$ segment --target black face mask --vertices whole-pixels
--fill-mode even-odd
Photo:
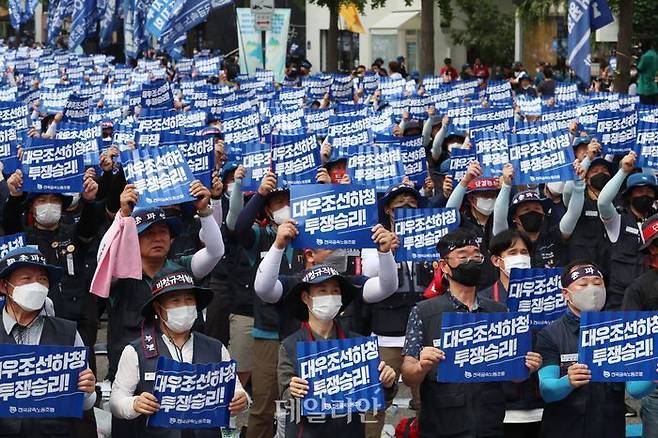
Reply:
[[[526,232],[534,233],[539,231],[542,225],[544,217],[543,213],[532,211],[519,216],[519,219],[523,227]]]
[[[592,188],[599,191],[603,189],[603,188],[608,182],[611,178],[611,176],[607,174],[603,173],[599,173],[590,178],[590,184]]]
[[[631,204],[634,209],[643,214],[647,214],[651,209],[653,205],[655,200],[652,196],[643,195],[642,196],[638,196],[631,199]]]
[[[471,287],[476,286],[479,282],[481,275],[482,267],[482,263],[478,263],[472,260],[453,268],[451,267],[452,274],[451,276],[454,281],[461,284],[465,286]]]

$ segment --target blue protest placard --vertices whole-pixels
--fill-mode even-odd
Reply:
[[[4,126],[12,126],[16,131],[18,135],[23,132],[27,131],[31,125],[29,120],[30,112],[30,108],[25,104],[13,102],[0,102],[0,123]]]
[[[12,126],[0,126],[0,161],[3,165],[3,172],[7,174],[11,174],[18,168],[19,162],[17,156],[17,136],[16,129]]]
[[[532,338],[530,330],[530,318],[529,314],[513,313],[478,313],[446,312],[442,315],[441,339],[434,340],[434,346],[445,352],[445,359],[439,362],[437,376],[438,382],[481,382],[523,380],[529,376],[529,371],[525,364],[525,357],[532,347]]]
[[[250,141],[239,144],[242,156],[242,164],[245,168],[245,176],[242,183],[242,190],[246,192],[257,190],[265,174],[272,169],[272,162],[271,158],[272,150],[271,145],[263,144],[257,141]],[[284,187],[285,182],[277,178],[277,187]]]
[[[4,258],[7,253],[8,252],[18,248],[26,245],[26,239],[24,233],[16,233],[18,234],[6,235],[0,237],[0,258]]]
[[[637,133],[638,114],[636,110],[626,111],[624,110],[620,111],[607,110],[599,112],[596,124],[596,135],[602,145],[603,152],[607,154],[624,154],[633,149]]]
[[[453,148],[450,158],[449,174],[453,179],[453,184],[455,184],[463,178],[470,163],[476,160],[476,154],[473,149]]]
[[[164,206],[196,200],[189,193],[189,186],[195,179],[180,149],[175,145],[166,145],[155,147],[137,145],[135,149],[121,150],[120,155],[121,161],[127,181],[135,185],[139,194],[138,207]]]
[[[328,414],[345,414],[355,412],[372,412],[384,407],[384,392],[380,383],[378,367],[380,362],[377,337],[372,336],[358,338],[336,339],[297,343],[296,375],[309,382],[309,392],[301,402],[301,416]]]
[[[477,107],[473,110],[473,114],[470,120],[469,127],[469,132],[472,138],[475,133],[479,133],[483,132],[488,133],[506,133],[511,131],[514,125],[514,110],[511,108],[493,108],[493,109]]]
[[[404,175],[408,177],[415,185],[415,187],[419,189],[424,186],[425,180],[428,175],[427,168],[427,155],[425,149],[422,144],[422,137],[418,136],[410,144],[406,142],[403,144],[401,143],[400,148],[404,170]]]
[[[167,131],[178,133],[179,128],[184,125],[185,115],[181,112],[171,110],[167,110],[147,108],[143,108],[140,112],[137,128],[137,131],[143,133],[153,133]]]
[[[403,208],[395,210],[395,233],[400,241],[400,245],[395,254],[396,262],[411,261],[415,262],[426,261],[435,261],[439,259],[436,246],[439,241],[444,235],[458,227],[460,223],[460,216],[456,209],[448,208],[444,209],[440,208]]]
[[[91,103],[91,98],[81,96],[76,93],[73,93],[68,96],[63,111],[64,121],[79,123],[87,123],[89,119]]]
[[[87,368],[87,351],[85,347],[52,346],[0,344],[0,418],[52,417],[82,417],[84,394],[78,390],[79,374]]]
[[[635,145],[635,149],[638,159],[637,166],[643,168],[654,168],[658,167],[658,118],[650,117],[644,117],[639,120]]]
[[[385,192],[392,185],[401,182],[404,175],[404,167],[400,147],[391,145],[387,146],[378,146],[363,145],[348,148],[348,154],[347,169],[353,184],[372,185],[380,192]]]
[[[287,184],[310,184],[315,182],[318,168],[322,165],[320,155],[320,149],[314,134],[306,134],[304,135],[281,136],[275,135],[272,136],[272,150],[271,155],[273,172]]]
[[[141,104],[142,108],[165,109],[169,109],[173,108],[173,97],[170,82],[165,80],[156,80],[143,84],[141,88]],[[155,1],[151,7],[156,3]]]
[[[270,107],[270,125],[271,123],[273,133],[278,133],[301,134],[305,132],[306,123],[304,117],[304,109],[300,106],[294,109],[288,107],[278,106]]]
[[[511,272],[507,302],[508,309],[513,312],[530,313],[532,327],[538,329],[559,318],[568,308],[562,292],[561,282],[562,268],[553,268],[543,269],[539,268],[529,269],[521,269],[513,268]]]
[[[66,105],[66,103],[69,97],[74,91],[73,87],[67,86],[56,86],[55,88],[47,89],[43,89],[41,93],[41,107],[42,111],[53,114],[63,111]]]
[[[510,134],[509,139],[509,146],[510,162],[514,165],[515,175],[515,184],[531,184],[551,182],[570,181],[575,180],[575,172],[573,167],[574,155],[569,135],[566,131],[562,133],[526,135],[522,134]]]
[[[50,193],[79,193],[83,191],[84,159],[85,146],[83,142],[72,143],[66,140],[46,139],[34,138],[30,147],[24,147],[21,164],[23,175],[23,190],[27,192]]]
[[[248,142],[260,140],[259,126],[260,120],[259,114],[256,112],[248,111],[235,114],[229,114],[222,118],[222,132],[224,135],[224,139],[227,144]]]
[[[371,229],[378,221],[376,194],[374,188],[352,185],[310,184],[312,185],[291,185],[290,190],[290,203],[292,211],[292,217],[296,220],[299,234],[292,242],[293,247],[298,248],[371,248],[375,246],[371,238]]]
[[[658,357],[655,347],[658,342],[658,312],[618,311],[614,312],[584,312],[581,316],[578,358],[578,362],[587,365],[591,372],[593,382],[654,381],[658,379]]]
[[[305,111],[305,115],[307,130],[315,134],[320,137],[326,137],[328,132],[330,116],[331,116],[332,112],[330,109],[317,109],[307,108]]]
[[[215,155],[214,138],[205,136],[196,136],[175,134],[163,133],[160,138],[160,145],[176,145],[186,159],[187,163],[195,178],[199,180],[205,187],[210,189],[212,185],[212,173],[215,163]]]
[[[84,162],[85,166],[93,166],[98,165],[100,158],[100,143],[102,132],[100,124],[84,123],[71,123],[61,122],[57,127],[55,138],[59,140],[71,140],[84,143]]]
[[[483,176],[488,178],[502,176],[504,165],[510,162],[509,155],[509,148],[508,135],[504,133],[488,132],[480,132],[475,133],[472,138],[476,151],[476,158],[483,170]]]
[[[158,360],[154,385],[154,396],[159,400],[160,410],[148,418],[149,427],[155,427],[179,429],[198,429],[227,427],[229,423],[229,404],[234,396],[236,380],[236,364],[234,360],[219,363],[201,364],[194,364],[176,361],[161,355]]]
[[[523,95],[521,95],[516,97],[516,103],[519,108],[520,114],[524,116],[541,116],[542,112],[542,102],[540,97],[534,97]]]

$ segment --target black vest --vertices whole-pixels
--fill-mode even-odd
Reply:
[[[177,429],[154,428],[146,426],[147,416],[141,415],[134,420],[124,420],[113,417],[112,422],[113,435],[122,438],[181,438],[181,430]],[[193,356],[192,363],[200,364],[222,362],[222,346],[221,342],[195,331],[193,343]],[[152,358],[146,358],[144,354],[141,337],[129,343],[137,353],[138,357],[140,381],[135,389],[134,394],[140,394],[144,392],[153,393],[154,380],[146,380],[146,373],[155,373],[159,356]],[[198,429],[190,431],[194,438],[214,438],[221,437],[221,429]],[[166,357],[172,359],[169,350],[162,339],[161,331],[157,331],[156,340],[159,355]]]
[[[459,438],[502,437],[505,412],[505,397],[502,382],[468,383],[437,383],[437,371],[435,367],[427,374],[420,387],[421,397],[421,411],[419,417],[420,436],[428,438],[446,437]],[[433,346],[433,341],[441,338],[442,313],[456,311],[448,293],[443,295],[418,303],[418,314],[422,324],[424,346]],[[479,311],[488,313],[508,311],[505,306],[485,298],[478,298]]]
[[[76,430],[80,420],[75,418],[46,418],[40,419],[34,418],[0,418],[0,437],[40,438],[51,437],[64,437],[75,436],[72,431]],[[45,316],[42,334],[38,345],[74,346],[76,333],[76,323],[56,317]],[[0,344],[16,344],[13,335],[7,335],[4,327],[0,327]]]
[[[406,262],[400,262],[398,266],[398,288],[394,294],[382,301],[371,305],[372,325],[372,333],[383,336],[405,336],[409,313],[416,303],[422,299],[424,291],[433,278],[433,270],[430,263],[412,263],[413,276]]]
[[[607,295],[606,310],[620,310],[622,303],[625,289],[637,278],[646,271],[645,258],[643,254],[638,251],[641,245],[641,232],[638,228],[634,215],[628,211],[621,211],[621,224],[617,241],[611,245],[610,260],[610,270],[609,283],[607,287]]]
[[[297,415],[298,419],[288,413],[286,418],[285,433],[285,438],[361,438],[365,436],[365,429],[364,425],[361,421],[361,416],[357,413],[352,414],[351,422],[347,422],[348,416],[333,418],[326,417],[323,421],[312,422],[308,418]],[[282,341],[282,345],[293,364],[297,364],[297,342],[302,341],[306,342],[310,340],[305,330],[303,327]],[[350,332],[344,333],[347,338],[361,337],[361,335]]]
[[[617,438],[625,436],[625,430],[624,383],[590,383],[580,388],[575,389],[564,399],[556,402],[546,403],[542,420],[542,431],[541,436],[545,438]],[[557,347],[559,355],[578,354],[579,322],[564,314],[560,319],[552,323],[541,331],[539,336],[548,338]],[[568,367],[574,362],[565,362],[560,364],[560,376],[566,376]]]
[[[276,305],[264,302],[259,297],[255,297],[254,308],[254,327],[263,330],[275,332],[279,332],[279,315],[277,311]],[[300,273],[304,269],[303,260],[303,250],[294,250],[291,263],[287,258],[286,251],[284,250],[279,271],[279,275],[292,275]],[[259,262],[270,249],[275,240],[276,235],[270,227],[263,229],[260,234],[258,249]]]
[[[466,213],[461,215],[461,220],[460,227],[472,231],[476,234],[480,249],[484,257],[484,262],[482,265],[480,279],[477,286],[477,290],[482,290],[494,284],[499,277],[498,270],[492,263],[489,251],[489,242],[492,236],[493,220],[491,215],[483,228],[472,216],[469,209]]]
[[[108,358],[109,362],[108,379],[113,380],[117,370],[119,360],[126,345],[141,335],[141,325],[143,318],[141,314],[141,308],[151,297],[152,293],[150,284],[147,280],[125,279],[120,279],[111,285],[110,296],[110,306],[108,310]]]
[[[607,278],[609,273],[610,243],[603,223],[600,218],[597,205],[597,201],[591,199],[585,194],[584,206],[579,219],[573,232],[568,242],[568,261],[587,260],[594,262],[602,271]]]

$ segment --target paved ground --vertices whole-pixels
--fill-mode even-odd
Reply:
[[[396,398],[387,415],[387,425],[384,430],[382,437],[389,437],[394,436],[394,427],[402,418],[415,416],[416,412],[409,409],[409,403],[411,395],[409,389],[404,384],[400,383],[400,387]],[[110,426],[109,406],[105,404],[101,406],[109,412],[104,412],[100,410],[95,411],[100,430],[109,430]],[[106,377],[108,364],[106,356],[100,355],[97,358],[98,381],[100,382]],[[107,323],[103,322],[99,331],[98,338],[98,343],[106,343]],[[627,425],[640,423],[639,417],[627,418]],[[639,401],[630,399],[628,403],[639,411]],[[101,436],[110,436],[105,434]]]

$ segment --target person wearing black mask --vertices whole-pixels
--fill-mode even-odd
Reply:
[[[614,170],[614,164],[602,158],[595,158],[590,162],[589,154],[581,163],[581,167],[585,173],[585,183],[584,190],[575,188],[574,182],[566,185],[565,202],[569,201],[576,197],[582,197],[582,205],[578,220],[572,232],[565,236],[567,247],[568,260],[579,260],[583,259],[592,260],[601,270],[606,278],[609,271],[610,243],[606,236],[605,229],[599,217],[597,202],[601,191],[610,180]]]
[[[440,255],[439,266],[448,284],[447,293],[418,303],[409,316],[403,353],[402,378],[407,385],[421,385],[421,407],[419,415],[420,437],[504,437],[505,397],[502,382],[470,383],[437,383],[437,364],[445,358],[445,353],[434,346],[436,340],[441,338],[441,324],[442,314],[448,312],[483,313],[507,312],[506,305],[477,296],[475,286],[478,282],[484,260],[475,234],[469,230],[458,229],[445,235],[436,246]],[[541,355],[531,352],[526,355],[526,366],[534,373],[541,365]]]
[[[625,290],[633,281],[646,271],[646,266],[639,250],[642,244],[641,225],[646,219],[656,213],[654,205],[657,197],[658,189],[658,184],[654,175],[642,173],[633,173],[637,156],[634,152],[630,152],[620,161],[620,169],[601,191],[598,200],[598,210],[608,238],[611,243],[610,262],[610,277],[608,283],[608,293],[606,305],[606,310],[619,310],[622,304]],[[621,195],[624,206],[619,212],[612,203],[623,183],[626,179],[626,188]]]
[[[550,226],[550,221],[546,219],[545,202],[536,191],[528,190],[516,193],[510,204],[509,199],[512,188],[514,173],[513,166],[509,163],[504,166],[501,188],[495,204],[493,216],[493,235],[496,235],[512,226],[528,234],[533,244],[532,267],[539,268],[549,268],[562,266],[565,249],[562,243],[563,236],[561,231],[562,223],[568,219],[570,212],[568,208],[559,225]]]

